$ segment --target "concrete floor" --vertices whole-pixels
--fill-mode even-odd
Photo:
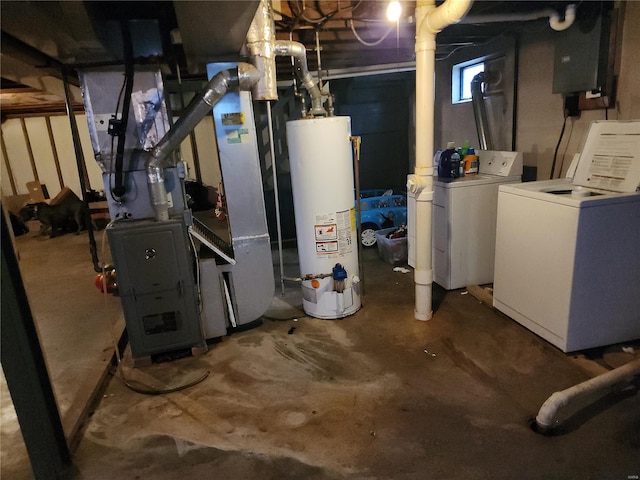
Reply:
[[[259,327],[222,338],[204,355],[135,369],[127,353],[108,384],[98,407],[90,415],[73,455],[74,464],[65,479],[174,479],[182,476],[194,479],[488,479],[626,479],[640,476],[640,395],[634,390],[613,394],[567,418],[556,436],[547,437],[533,432],[527,423],[551,394],[638,357],[639,342],[625,344],[635,348],[635,354],[623,353],[618,345],[573,355],[565,354],[463,290],[447,292],[434,285],[434,317],[426,323],[413,318],[413,275],[396,272],[378,258],[375,248],[363,253],[364,305],[358,313],[341,320],[318,320],[303,315],[299,286],[287,284],[283,297],[278,284],[272,305]],[[62,352],[62,344],[44,345],[47,357],[60,358],[61,371],[49,364],[61,408],[79,402],[70,399],[80,376],[69,369],[81,362],[80,352],[98,324],[111,325],[122,315],[117,298],[101,295],[94,286],[90,257],[82,253],[75,266],[67,265],[74,277],[56,278],[44,273],[52,297],[32,294],[47,263],[67,248],[78,252],[84,235],[52,239],[18,238],[25,280],[38,323],[56,323],[73,312],[79,333],[71,339],[74,353]],[[28,479],[32,476],[25,451],[3,395],[2,424],[2,478]],[[209,374],[199,384],[167,395],[140,395],[123,384],[123,376],[130,384],[158,389],[176,388]],[[285,250],[285,275],[298,275],[295,250]],[[112,334],[103,334],[90,350],[109,350]],[[28,258],[32,241],[43,256],[35,264]],[[52,286],[76,290],[60,299]],[[278,254],[274,251],[274,270],[279,280]]]

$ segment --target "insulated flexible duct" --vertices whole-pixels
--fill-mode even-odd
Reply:
[[[252,89],[252,96],[254,100],[278,100],[276,70],[274,47],[275,43],[275,26],[272,7],[271,0],[261,0],[251,25],[248,31],[246,39],[246,45],[249,52],[251,62],[262,74],[261,79],[256,83]]]

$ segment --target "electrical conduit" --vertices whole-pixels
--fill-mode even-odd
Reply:
[[[429,320],[432,315],[432,287],[433,279],[431,233],[433,192],[433,167],[432,158],[434,151],[434,83],[436,34],[448,25],[456,23],[469,11],[473,0],[448,0],[436,9],[435,0],[418,0],[416,10],[416,163],[415,174],[408,176],[407,185],[412,201],[415,201],[415,218],[411,219],[415,226],[415,248],[414,271],[415,295],[415,318],[419,320]]]

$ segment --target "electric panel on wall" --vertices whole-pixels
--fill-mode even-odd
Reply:
[[[607,81],[607,71],[609,56],[610,15],[608,14],[603,2],[584,2],[577,10],[575,22],[566,30],[558,32],[554,35],[555,43],[554,60],[553,93],[561,93],[566,94],[596,90],[604,87]]]

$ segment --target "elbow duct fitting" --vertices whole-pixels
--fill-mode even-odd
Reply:
[[[146,169],[150,198],[155,215],[157,221],[167,221],[169,220],[167,192],[164,182],[163,170],[161,167],[152,165],[147,165]]]
[[[261,74],[253,65],[245,63],[239,63],[236,69],[221,71],[210,80],[206,87],[205,91],[200,97],[196,97],[187,108],[185,112],[175,124],[149,152],[146,162],[147,181],[151,200],[157,221],[168,221],[168,210],[167,193],[162,169],[175,166],[176,162],[169,156],[193,130],[197,125],[212,109],[232,85],[238,85],[241,90],[249,90],[261,79]]]
[[[306,49],[302,43],[291,41],[276,41],[274,49],[276,56],[290,56],[295,58],[297,64],[300,80],[310,95],[312,103],[310,114],[314,116],[326,116],[327,112],[322,105],[322,98],[320,90],[309,73],[306,56]]]

